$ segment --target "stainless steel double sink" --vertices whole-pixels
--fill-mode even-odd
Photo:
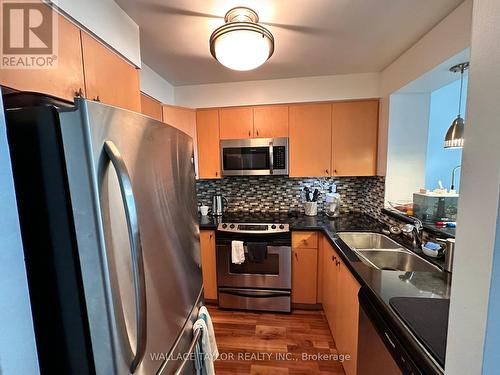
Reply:
[[[341,240],[345,242],[359,257],[362,262],[371,267],[381,270],[406,271],[434,272],[441,271],[440,269],[402,246],[390,238],[382,234],[367,232],[340,232],[338,234]]]

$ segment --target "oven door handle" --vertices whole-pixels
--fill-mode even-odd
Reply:
[[[218,293],[223,293],[242,297],[263,298],[269,298],[286,296],[287,297],[291,295],[291,291],[276,291],[256,289],[242,289],[224,288],[220,288]]]

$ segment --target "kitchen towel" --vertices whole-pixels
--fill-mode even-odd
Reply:
[[[201,329],[201,336],[199,340],[199,345],[196,346],[195,352],[196,362],[195,361],[196,369],[196,375],[215,375],[214,363],[214,359],[216,359],[212,357],[212,350],[210,344],[209,332],[206,324],[203,319],[199,318],[193,325],[193,334],[195,334],[197,330]]]
[[[210,341],[211,351],[212,356],[214,360],[218,358],[219,354],[217,345],[215,337],[215,334],[211,317],[206,307],[202,306],[199,311],[198,316],[200,318],[204,320],[206,324],[208,331]]]
[[[235,264],[240,264],[244,263],[245,260],[244,245],[243,241],[232,241],[231,244],[231,253],[232,263]]]
[[[247,246],[248,259],[250,262],[257,263],[262,263],[267,257],[267,243],[249,242],[248,241]]]

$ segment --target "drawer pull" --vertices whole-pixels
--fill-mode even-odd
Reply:
[[[384,334],[391,346],[392,346],[395,350],[396,346],[392,340],[391,339],[387,332],[384,332]]]

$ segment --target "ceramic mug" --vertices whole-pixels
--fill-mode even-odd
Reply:
[[[202,205],[201,207],[200,205],[200,211],[202,216],[207,216],[209,211],[209,206]]]

